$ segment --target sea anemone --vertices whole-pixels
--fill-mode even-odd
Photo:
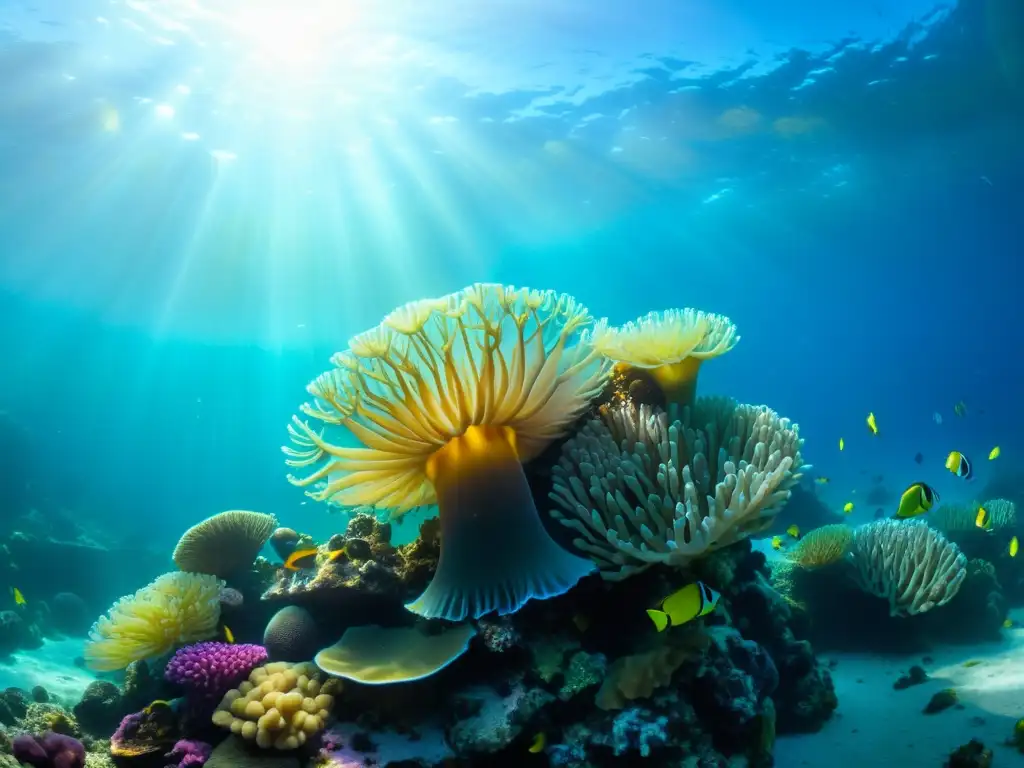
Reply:
[[[120,598],[91,628],[84,652],[87,667],[98,672],[125,669],[131,662],[162,656],[180,645],[208,639],[217,634],[220,611],[219,594],[225,583],[210,575],[176,572],[163,575],[133,595]]]
[[[444,298],[412,302],[390,313],[379,326],[351,339],[348,350],[331,358],[336,367],[314,380],[307,389],[316,399],[302,407],[303,414],[326,425],[344,426],[363,446],[345,447],[328,442],[322,432],[296,416],[288,429],[294,446],[284,448],[290,467],[317,467],[309,476],[288,478],[317,500],[390,509],[394,517],[421,505],[438,504],[442,546],[436,573],[423,595],[406,607],[421,616],[457,621],[491,612],[512,613],[532,598],[542,599],[564,593],[593,568],[590,563],[563,550],[550,538],[539,518],[522,466],[562,436],[602,391],[608,368],[579,332],[592,321],[586,309],[566,294],[478,283]]]
[[[765,406],[740,405],[722,398],[701,398],[694,408],[666,411],[628,402],[603,408],[602,417],[591,420],[563,446],[560,463],[553,469],[552,516],[580,535],[572,543],[595,560],[607,580],[619,580],[657,563],[680,567],[708,551],[732,543],[767,528],[784,505],[803,468],[798,427]]]
[[[789,560],[802,568],[811,569],[822,567],[836,562],[843,558],[852,543],[854,532],[850,526],[841,523],[826,525],[809,531],[787,555]]]
[[[725,316],[687,308],[651,313],[618,327],[612,327],[603,319],[593,330],[593,343],[598,352],[616,363],[616,370],[643,369],[658,384],[667,404],[692,405],[696,396],[697,376],[702,362],[730,351],[740,339],[734,324]]]

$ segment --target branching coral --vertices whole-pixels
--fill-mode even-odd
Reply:
[[[230,510],[211,516],[187,530],[180,539],[173,553],[174,563],[183,571],[208,574],[225,577],[238,571],[248,570],[277,525],[277,520],[273,515],[241,510]]]
[[[351,339],[348,350],[331,358],[336,368],[318,377],[307,388],[316,400],[301,407],[305,416],[326,426],[344,427],[363,445],[347,448],[327,441],[322,431],[296,416],[289,428],[293,445],[284,449],[291,467],[314,468],[310,475],[288,478],[295,484],[309,488],[326,479],[326,486],[306,492],[316,500],[389,508],[395,516],[416,507],[436,502],[439,508],[442,548],[435,577],[422,596],[407,607],[420,615],[456,621],[494,611],[512,613],[530,599],[562,594],[591,569],[589,562],[563,551],[546,533],[536,511],[521,463],[537,456],[551,441],[561,437],[603,388],[608,367],[579,333],[592,321],[586,309],[570,297],[552,292],[479,284],[443,298],[413,302],[394,311],[377,327]]]
[[[339,685],[322,686],[322,676],[313,663],[292,664],[285,662],[274,662],[252,670],[248,679],[226,693],[211,719],[214,724],[226,728],[248,740],[253,740],[259,747],[286,750],[297,748],[323,729],[334,700],[332,692]]]
[[[822,567],[836,562],[842,559],[852,543],[854,532],[852,528],[844,524],[832,524],[820,527],[808,532],[788,554],[788,559],[802,568],[809,569]]]
[[[919,521],[880,520],[857,529],[850,550],[850,557],[855,567],[861,588],[870,593],[889,600],[891,615],[914,615],[944,604],[955,596],[966,576],[967,560],[956,545],[948,541],[936,530]]]
[[[593,332],[594,345],[600,353],[616,363],[618,368],[634,368],[645,369],[658,385],[668,403],[692,405],[696,396],[697,375],[702,362],[730,351],[740,339],[735,326],[727,317],[688,308],[652,313],[619,327],[611,327],[605,320],[598,323]]]
[[[700,399],[694,408],[683,409],[681,421],[663,411],[626,403],[608,407],[564,445],[560,462],[553,470],[553,489],[550,495],[559,508],[551,514],[579,534],[573,544],[593,558],[607,579],[619,580],[655,563],[680,565],[712,549],[730,544],[767,527],[786,501],[802,470],[799,429],[767,407],[740,405],[721,399]]]
[[[210,575],[177,572],[163,575],[131,596],[122,597],[93,625],[86,643],[84,656],[89,669],[107,671],[125,669],[131,662],[165,655],[179,645],[209,639],[217,634],[220,615],[220,592],[225,583]]]

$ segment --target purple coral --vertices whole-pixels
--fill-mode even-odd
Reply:
[[[29,734],[18,735],[12,742],[12,752],[17,762],[39,768],[83,768],[85,761],[85,750],[81,742],[69,736],[58,734],[48,731],[38,738]]]
[[[172,750],[164,755],[165,759],[172,761],[165,768],[201,768],[209,758],[212,751],[211,745],[201,741],[183,739],[176,742]]]
[[[170,682],[181,685],[192,695],[205,698],[218,698],[245,679],[254,668],[266,662],[268,657],[266,648],[252,644],[231,644],[220,642],[203,642],[184,647],[177,651],[165,668],[165,678]]]

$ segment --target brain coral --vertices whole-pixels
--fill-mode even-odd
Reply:
[[[177,572],[163,575],[131,596],[122,597],[109,609],[108,614],[99,618],[90,631],[85,647],[84,657],[89,668],[98,671],[124,670],[131,662],[165,655],[179,645],[207,639],[217,634],[220,614],[220,593],[225,583],[211,575]]]
[[[214,515],[189,528],[181,537],[173,553],[173,560],[180,570],[196,573],[203,573],[224,577],[250,568],[259,552],[277,526],[277,520],[273,515],[241,510],[231,510]]]
[[[601,418],[593,419],[563,445],[560,463],[554,468],[551,498],[557,505],[551,515],[579,534],[573,544],[596,560],[605,579],[620,580],[655,563],[679,566],[710,550],[732,543],[769,526],[789,497],[803,467],[798,427],[765,406],[739,405],[728,399],[700,398],[693,408],[682,408],[681,418],[674,418],[676,407],[667,412],[626,402],[604,408]]]
[[[292,482],[305,488],[326,480],[324,488],[307,492],[316,500],[389,508],[397,515],[421,505],[438,504],[441,530],[441,553],[434,578],[422,595],[406,607],[421,616],[457,621],[491,612],[512,613],[532,598],[542,599],[563,593],[594,568],[590,562],[562,550],[549,536],[539,517],[522,466],[563,435],[603,389],[609,368],[581,333],[592,320],[584,306],[565,294],[479,283],[449,296],[413,302],[393,311],[379,326],[350,339],[348,350],[332,357],[333,368],[307,386],[315,400],[302,406],[303,413],[323,426],[296,417],[288,428],[293,445],[284,449],[291,467],[314,469],[304,477],[289,477]],[[343,427],[363,444],[353,448],[325,439],[324,429]]]
[[[318,626],[312,614],[304,607],[292,605],[283,608],[273,615],[265,629],[263,641],[270,658],[275,661],[299,661],[311,659],[320,647]]]
[[[212,717],[213,723],[256,743],[260,748],[294,749],[304,744],[307,739],[323,729],[334,701],[332,692],[341,685],[335,680],[323,685],[321,673],[313,663],[291,664],[287,662],[273,662],[252,670],[247,681],[226,693]]]

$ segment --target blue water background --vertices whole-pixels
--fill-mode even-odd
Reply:
[[[521,65],[541,68],[556,47],[637,56],[623,80],[581,95],[572,87],[471,95],[455,73],[424,74],[416,100],[399,99],[421,128],[375,134],[377,163],[354,171],[337,148],[335,113],[287,129],[260,121],[241,107],[226,115],[212,90],[178,104],[175,121],[217,141],[187,142],[154,122],[151,104],[137,98],[170,91],[195,51],[181,45],[134,68],[106,68],[87,58],[96,39],[55,30],[26,41],[16,31],[40,19],[28,11],[0,45],[0,232],[0,408],[32,432],[33,483],[53,503],[167,553],[184,527],[225,508],[258,509],[317,536],[331,533],[337,521],[284,480],[285,425],[331,354],[400,303],[488,280],[566,291],[617,323],[654,309],[689,305],[731,316],[744,337],[735,351],[702,369],[700,390],[769,405],[800,423],[807,459],[832,481],[822,494],[834,509],[868,491],[874,474],[895,490],[914,480],[929,480],[947,499],[972,498],[993,470],[985,456],[1000,444],[1003,462],[1022,463],[1020,275],[1024,105],[1018,17],[992,32],[993,2],[933,7],[929,3],[837,4],[814,14],[804,2],[706,4],[687,23],[707,23],[707,34],[690,34],[695,50],[671,46],[675,3],[560,3],[551,40],[529,38],[530,24],[504,29],[524,50]],[[945,454],[954,448],[974,458],[978,478],[967,485],[942,468]],[[112,137],[95,130],[97,98],[120,109],[121,131]],[[771,122],[787,115],[810,121],[799,135],[783,135]],[[740,47],[736,29],[775,48],[761,55]],[[58,95],[56,79],[75,63],[85,72]],[[464,28],[496,34],[484,11]],[[238,153],[227,165],[210,159],[218,145]],[[882,434],[871,437],[863,420],[875,412]],[[952,414],[960,399],[969,405],[965,419]],[[859,506],[853,520],[869,519],[873,510]],[[734,48],[714,50],[719,32]],[[714,68],[685,62],[719,57]]]

